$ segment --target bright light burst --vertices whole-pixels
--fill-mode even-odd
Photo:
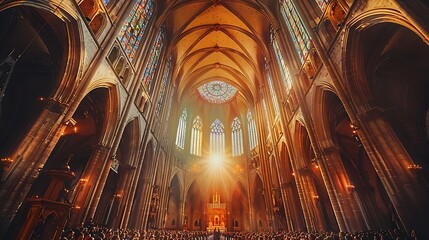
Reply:
[[[212,155],[210,158],[210,166],[217,169],[221,168],[223,164],[223,160],[221,156],[219,155]]]

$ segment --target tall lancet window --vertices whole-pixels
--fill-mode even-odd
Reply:
[[[196,116],[193,122],[193,124],[191,134],[191,140],[190,153],[197,156],[201,156],[202,152],[202,132],[203,124],[201,118],[198,116]]]
[[[265,67],[266,69],[267,80],[271,97],[272,98],[272,102],[274,110],[276,117],[279,113],[279,107],[276,94],[273,83],[272,81],[270,72],[268,64],[266,63]]]
[[[224,154],[225,145],[225,141],[224,126],[219,119],[217,119],[212,123],[211,127],[210,138],[210,150],[211,154],[216,155],[223,156]]]
[[[233,120],[231,127],[232,129],[232,156],[235,157],[242,155],[244,151],[243,150],[243,141],[241,124],[238,118],[236,116]]]
[[[287,26],[295,46],[297,52],[301,62],[303,64],[310,48],[311,41],[307,31],[304,26],[304,25],[292,0],[279,0],[280,4],[280,10],[284,20]]]
[[[176,144],[178,148],[184,149],[185,143],[186,126],[187,118],[187,114],[186,107],[183,111],[181,117],[180,115],[178,126],[176,138]]]
[[[156,115],[160,115],[162,106],[164,101],[165,91],[166,93],[166,88],[169,77],[171,65],[171,55],[167,62],[167,64],[164,70],[163,77],[159,93],[159,95],[156,107]]]
[[[292,84],[290,73],[287,67],[280,47],[276,37],[275,37],[274,34],[271,35],[272,39],[273,47],[276,57],[280,70],[282,77],[283,83],[288,93],[291,88]]]
[[[152,81],[155,75],[162,50],[164,45],[164,42],[166,31],[164,26],[162,26],[156,37],[154,45],[152,47],[148,60],[147,59],[145,70],[144,70],[142,82],[148,91],[151,89]]]
[[[256,129],[256,124],[254,119],[250,110],[248,110],[247,115],[248,124],[249,140],[249,148],[252,149],[256,148],[256,147],[258,144],[258,137]]]
[[[137,0],[133,7],[118,36],[118,40],[119,40],[126,54],[130,61],[133,61],[135,55],[140,43],[144,37],[147,26],[150,19],[153,14],[154,8],[153,0]],[[103,2],[108,2],[107,0]]]
[[[326,9],[327,7],[327,3],[328,4],[330,0],[315,0],[318,5],[323,13]]]
[[[265,119],[267,130],[270,134],[271,130],[270,125],[270,120],[268,112],[268,109],[266,103],[264,94],[262,92],[261,96],[262,98],[262,102],[264,113]]]

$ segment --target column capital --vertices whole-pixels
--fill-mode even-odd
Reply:
[[[320,148],[320,150],[321,154],[326,155],[331,154],[335,152],[338,152],[339,150],[340,149],[336,146],[328,146]]]
[[[59,102],[58,100],[50,98],[46,99],[41,99],[43,102],[44,100],[45,108],[55,113],[61,114],[66,108],[69,105]]]
[[[108,146],[107,146],[103,144],[97,144],[96,146],[95,144],[94,150],[98,151],[99,152],[104,153],[108,152],[108,150],[112,147]]]
[[[360,111],[357,115],[359,119],[366,120],[376,118],[383,116],[384,111],[385,110],[379,107],[374,107],[372,108],[365,109],[362,111]]]

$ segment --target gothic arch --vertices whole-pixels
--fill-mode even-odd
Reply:
[[[184,215],[182,220],[182,224],[180,227],[186,228],[190,230],[203,230],[205,225],[201,226],[203,224],[199,224],[198,223],[196,227],[194,223],[196,221],[204,223],[206,219],[204,219],[205,215],[205,204],[209,200],[203,196],[210,196],[204,189],[202,189],[200,184],[196,181],[192,181],[187,190],[184,200],[183,211]]]
[[[74,87],[77,72],[79,65],[80,52],[78,51],[80,43],[76,23],[70,16],[60,13],[56,15],[43,6],[27,4],[4,4],[0,10],[0,18],[4,24],[0,31],[3,37],[2,48],[0,52],[0,57],[2,61],[9,56],[10,62],[15,62],[10,81],[5,90],[5,96],[1,98],[0,121],[0,134],[6,142],[0,141],[0,157],[11,157],[19,147],[19,143],[25,140],[21,137],[31,130],[36,126],[40,131],[40,125],[37,120],[47,114],[47,109],[58,116],[66,107],[62,105],[66,100]],[[62,18],[66,18],[71,21],[67,24]]]
[[[233,186],[231,194],[231,198],[230,215],[231,213],[230,219],[227,219],[228,225],[227,227],[229,231],[250,231],[249,217],[250,212],[249,203],[249,194],[246,190],[245,185],[241,181],[237,181]]]
[[[166,217],[165,228],[170,229],[180,229],[180,225],[181,209],[181,202],[183,199],[182,192],[183,194],[183,189],[180,178],[178,173],[175,173],[172,178],[169,182],[168,192]]]
[[[359,135],[377,172],[386,190],[393,189],[397,192],[405,192],[397,195],[388,192],[395,209],[399,216],[405,229],[418,228],[422,231],[427,231],[423,225],[424,219],[423,215],[428,213],[429,209],[426,204],[429,198],[428,194],[421,194],[416,198],[417,191],[427,193],[429,144],[427,133],[426,117],[429,107],[429,100],[425,91],[429,86],[426,73],[429,66],[426,60],[429,56],[428,38],[404,16],[393,10],[371,11],[350,22],[344,55],[345,60],[343,66],[347,73],[345,80],[345,85],[350,97],[352,108],[356,109],[357,115],[352,117],[356,120]],[[414,194],[402,188],[406,185],[413,185]],[[413,206],[403,212],[401,205]],[[391,169],[395,176],[391,176],[385,169]]]
[[[315,157],[315,150],[310,140],[307,129],[301,123],[296,123],[295,128],[295,144],[297,160],[295,163],[296,171],[295,176],[300,193],[300,198],[303,209],[306,222],[307,230],[314,229],[332,230],[337,231],[338,227],[324,181],[323,180],[319,168],[313,164]]]

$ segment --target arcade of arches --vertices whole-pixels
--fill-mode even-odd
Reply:
[[[0,2],[0,206],[0,235],[28,239],[35,230],[47,238],[58,236],[65,227],[77,227],[92,219],[97,224],[115,228],[149,229],[154,228],[197,230],[246,231],[357,231],[398,228],[408,233],[415,229],[428,237],[427,218],[429,214],[429,82],[427,71],[429,67],[429,4],[419,1],[382,0],[378,1],[350,0],[90,0],[4,1]]]

